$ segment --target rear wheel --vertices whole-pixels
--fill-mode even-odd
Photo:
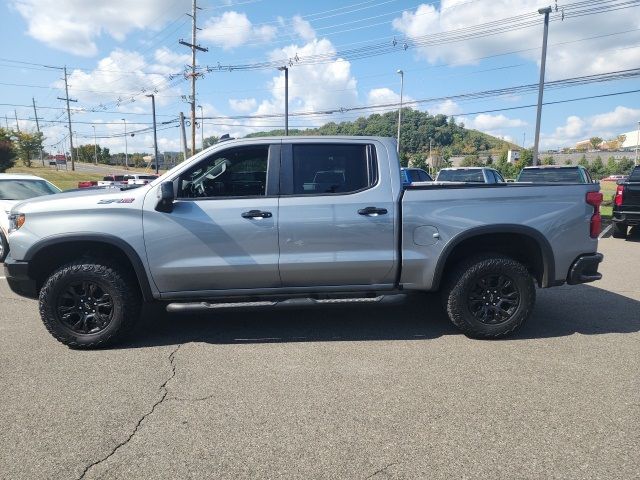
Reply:
[[[7,240],[2,231],[0,229],[0,262],[3,262],[6,257],[8,253],[9,248]]]
[[[133,326],[139,317],[140,307],[140,299],[137,286],[131,277],[122,269],[98,260],[88,260],[71,263],[58,269],[47,279],[40,292],[40,313],[44,324],[50,333],[59,341],[69,347],[87,349],[111,345],[123,337]]]
[[[614,221],[612,228],[612,236],[615,238],[626,238],[627,236],[627,225],[623,223],[615,222]]]
[[[469,337],[478,338],[497,338],[506,336],[521,326],[530,317],[535,301],[535,288],[532,276],[522,264],[510,258],[497,255],[483,255],[470,258],[458,264],[448,277],[443,293],[443,300],[450,320]]]

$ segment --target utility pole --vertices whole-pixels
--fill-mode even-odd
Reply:
[[[200,108],[201,114],[201,120],[200,124],[201,132],[201,147],[203,151],[204,149],[204,118],[203,109],[202,105],[198,105],[198,108]]]
[[[430,173],[432,172],[431,168],[433,167],[434,171],[435,169],[434,160],[432,154],[432,146],[433,140],[431,137],[429,140],[429,158],[431,163],[430,166]]]
[[[145,95],[151,98],[152,104],[153,129],[154,135],[154,151],[155,169],[155,173],[158,174],[159,172],[159,160],[157,144],[157,136],[156,119],[155,102],[155,98],[154,94]]]
[[[522,146],[523,150],[525,148],[526,136],[526,132],[523,132],[523,141]]]
[[[128,169],[128,145],[127,132],[126,119],[123,118],[122,120],[124,123],[124,127],[125,147],[125,169]]]
[[[5,115],[5,122],[7,131],[9,130],[8,119],[6,113]]]
[[[404,74],[403,70],[397,70],[397,72],[401,77],[400,103],[398,114],[397,140],[397,153],[400,154],[400,142],[401,124],[402,114],[403,92]]]
[[[32,98],[34,113],[36,124],[38,134],[40,134],[39,121],[37,114],[36,106],[34,97],[32,97]],[[42,149],[41,147],[39,152],[40,156],[40,158],[43,168],[44,166],[44,162]]]
[[[184,116],[183,112],[180,112],[180,123],[181,139],[181,143],[183,154],[183,161],[187,159],[187,151],[186,136],[185,125]]]
[[[66,65],[63,69],[64,73],[65,91],[67,97],[56,97],[60,100],[65,100],[66,104],[68,119],[69,138],[70,146],[71,163],[72,167],[72,171],[75,171],[75,159],[73,151],[73,147],[72,130],[70,110],[69,102],[77,102],[77,100],[71,99],[69,98],[67,72]]]
[[[181,39],[179,41],[180,44],[190,47],[192,51],[192,59],[191,72],[189,75],[191,78],[191,96],[190,100],[191,112],[191,123],[192,155],[195,155],[196,122],[196,79],[200,74],[196,72],[196,51],[199,50],[204,52],[208,52],[208,48],[197,45],[196,38],[197,31],[199,28],[197,27],[196,16],[197,10],[201,8],[197,6],[197,0],[192,0],[192,13],[189,15],[192,19],[192,39],[191,43],[186,42]]]
[[[96,134],[95,125],[92,125],[92,127],[94,131],[94,162],[96,166],[98,164],[97,155],[97,141]]]
[[[288,117],[288,108],[289,104],[288,95],[288,70],[289,70],[287,66],[278,67],[278,71],[284,71],[285,75],[285,136],[289,136]]]
[[[17,132],[20,133],[19,123],[18,122],[17,112],[14,108],[15,119],[16,123]]]
[[[533,165],[538,165],[539,138],[540,133],[541,113],[542,107],[545,76],[546,57],[547,49],[547,42],[549,22],[549,16],[552,10],[551,7],[538,9],[538,14],[544,14],[544,28],[542,49],[539,84],[535,136],[533,150]]]

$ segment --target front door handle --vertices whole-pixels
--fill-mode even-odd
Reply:
[[[370,206],[358,210],[358,214],[368,216],[372,216],[383,215],[388,213],[387,209],[383,208],[379,208]]]
[[[258,210],[251,210],[240,214],[244,218],[270,218],[272,217],[272,213],[270,212]]]

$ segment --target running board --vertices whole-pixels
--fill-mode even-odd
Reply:
[[[171,303],[167,305],[166,310],[170,313],[195,313],[216,310],[245,309],[250,308],[275,307],[278,308],[300,308],[330,306],[343,306],[355,304],[382,304],[386,305],[391,304],[401,303],[406,299],[406,294],[395,294],[391,295],[381,295],[374,297],[342,298],[325,299],[303,298],[294,298],[282,300],[249,301],[247,302],[211,302],[203,301],[199,302],[177,303]]]

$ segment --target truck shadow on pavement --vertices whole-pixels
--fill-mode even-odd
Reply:
[[[450,322],[442,308],[437,295],[418,295],[408,298],[404,304],[394,306],[334,307],[287,310],[278,309],[241,310],[194,315],[167,314],[161,305],[147,307],[140,326],[127,343],[119,345],[124,348],[139,348],[195,342],[218,344],[345,341],[426,340],[438,338],[445,335],[462,335]],[[640,301],[586,285],[562,287],[537,291],[538,298],[532,317],[510,340],[562,337],[574,334],[593,335],[612,333],[632,333],[640,331]]]

